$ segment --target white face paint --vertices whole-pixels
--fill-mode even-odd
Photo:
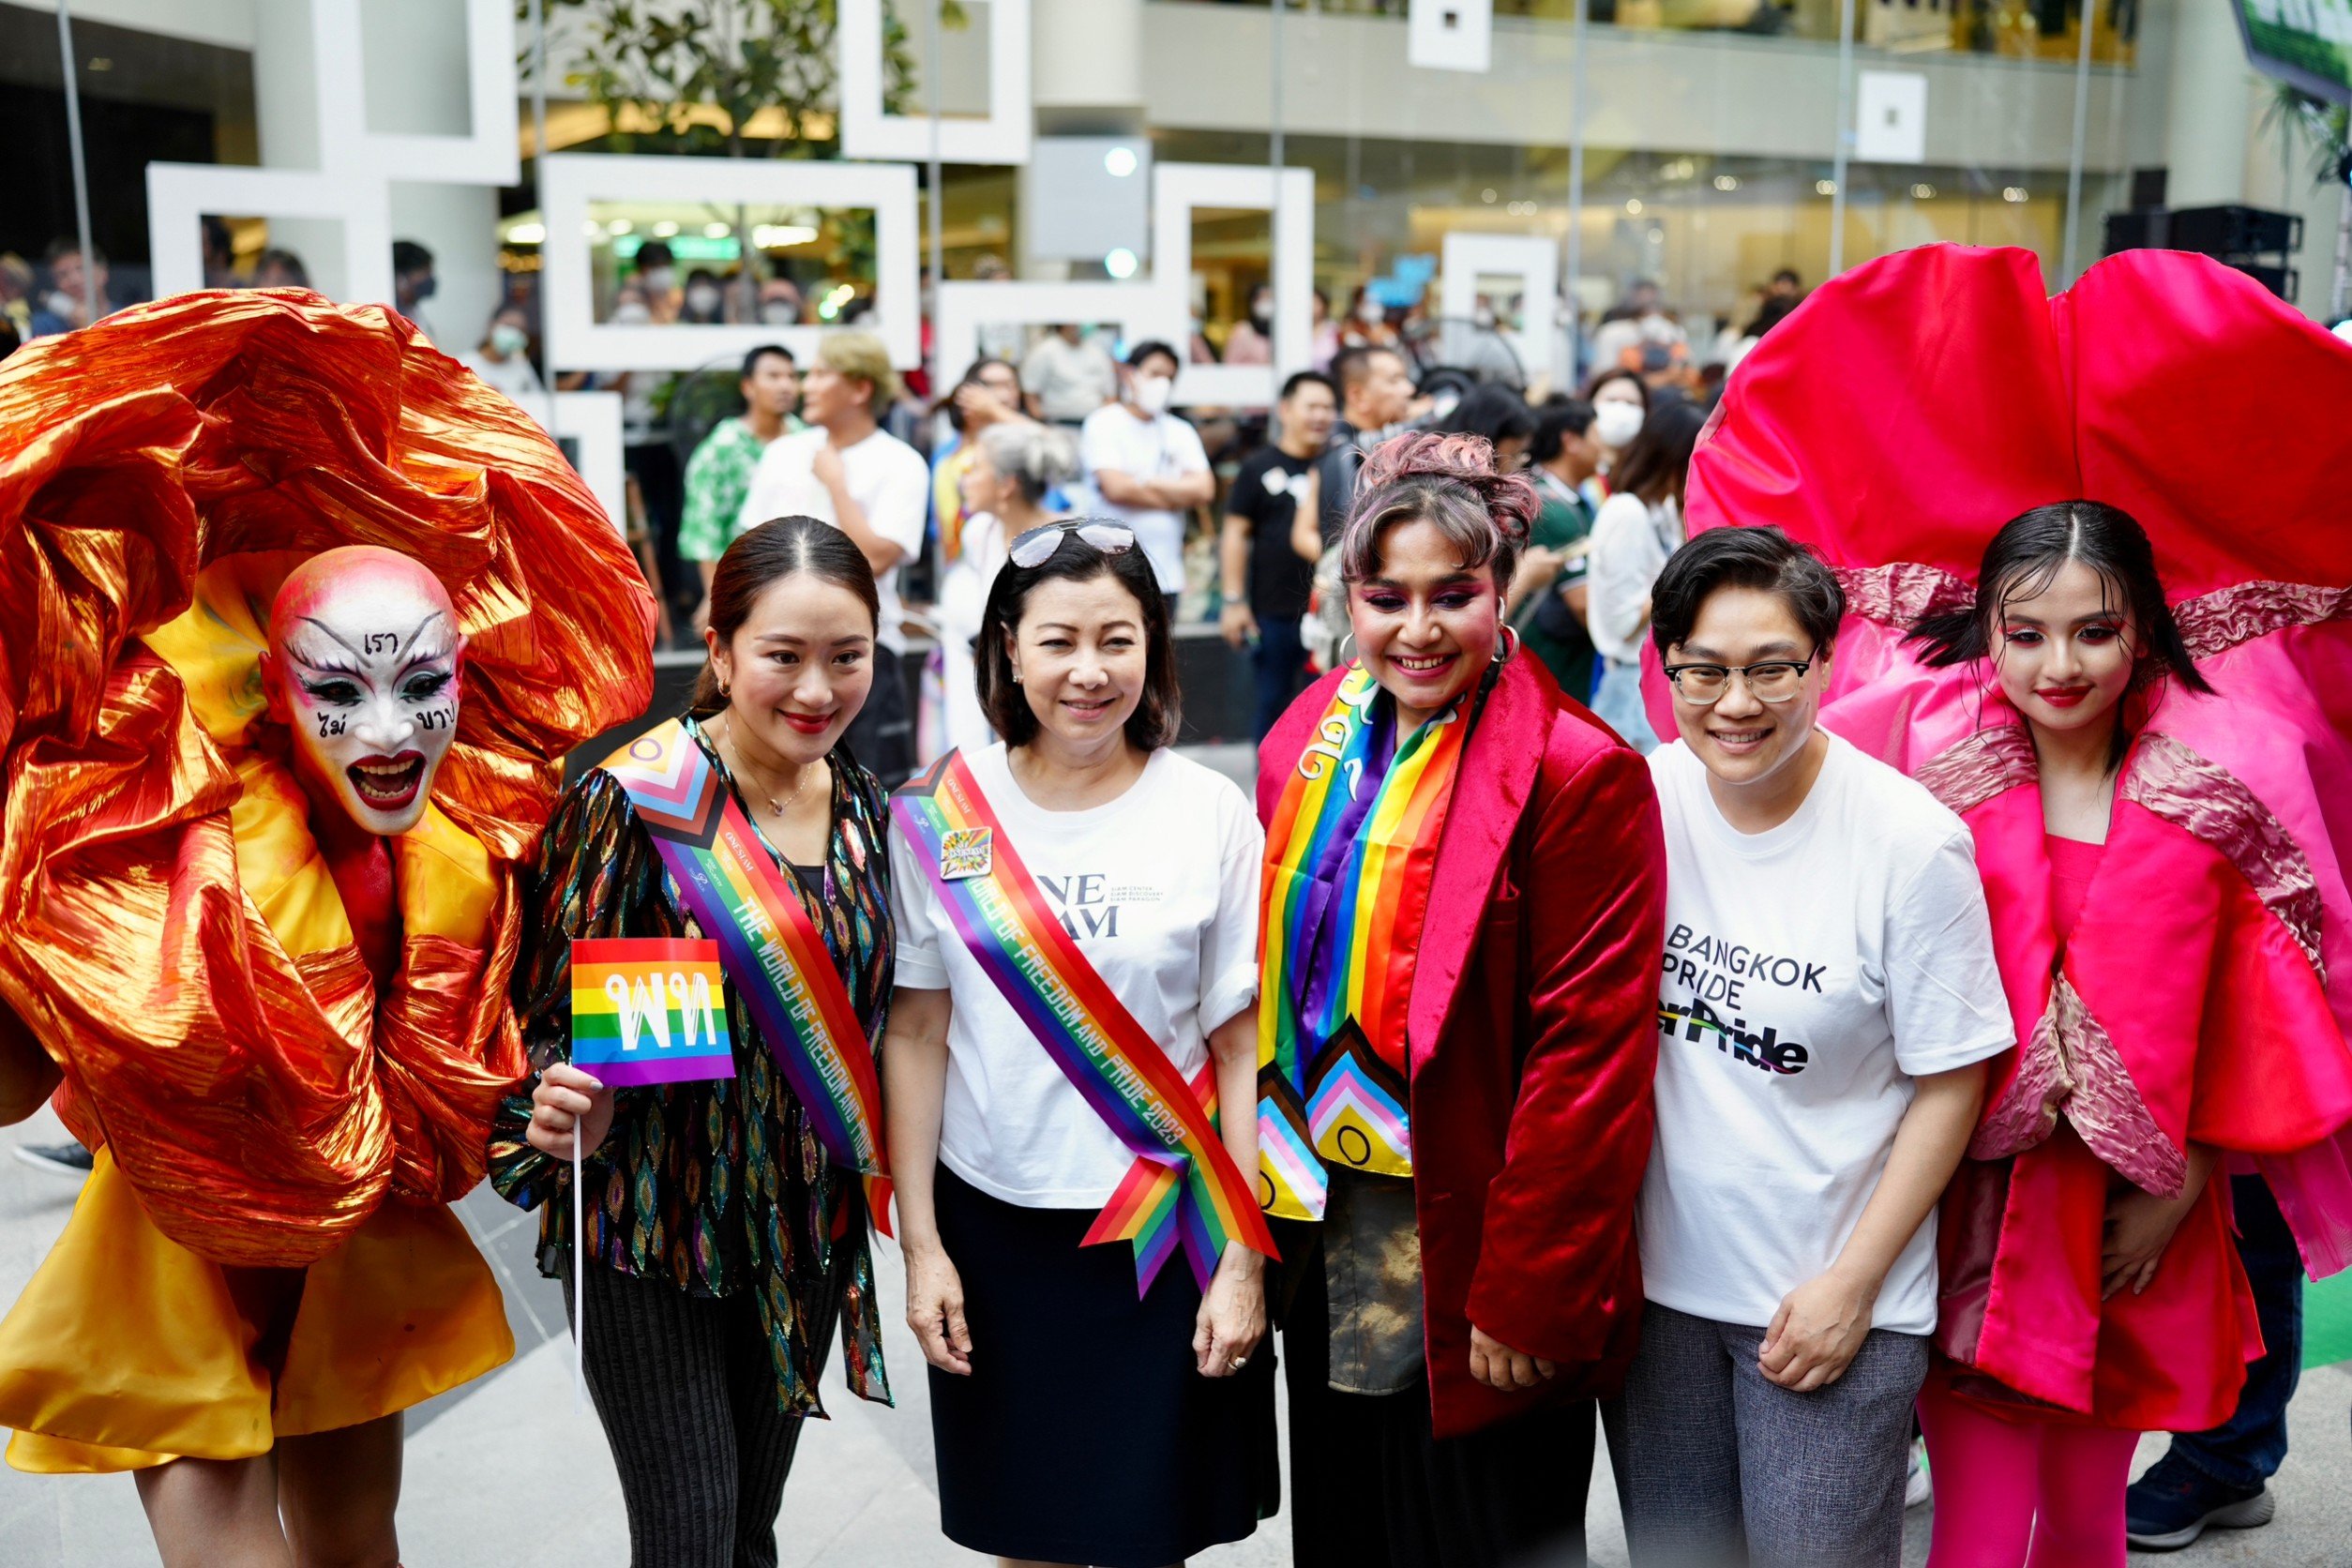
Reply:
[[[296,763],[315,795],[330,795],[368,832],[387,836],[407,832],[422,818],[437,769],[453,743],[459,710],[463,640],[445,591],[419,565],[391,551],[333,551],[363,556],[288,585],[272,614],[272,706],[292,729]]]

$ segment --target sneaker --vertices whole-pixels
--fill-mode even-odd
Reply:
[[[1915,1439],[1909,1449],[1904,1507],[1907,1510],[1917,1508],[1929,1501],[1932,1492],[1923,1440]]]
[[[13,1152],[21,1161],[37,1168],[80,1181],[90,1175],[94,1163],[92,1153],[77,1142],[56,1145],[19,1145]]]
[[[2275,1499],[2264,1485],[2249,1491],[2227,1486],[2168,1453],[2129,1487],[2127,1494],[2127,1540],[2133,1549],[2168,1552],[2191,1545],[2207,1529],[2250,1529],[2269,1524],[2275,1514]]]

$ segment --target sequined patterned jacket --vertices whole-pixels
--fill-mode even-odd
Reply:
[[[855,1177],[829,1166],[807,1111],[780,1075],[732,980],[725,994],[736,1057],[734,1079],[620,1090],[611,1131],[585,1166],[584,1214],[591,1257],[628,1275],[666,1279],[691,1295],[753,1295],[768,1337],[781,1408],[796,1412],[820,1410],[817,1388],[837,1319],[841,1323],[848,1386],[861,1397],[888,1402],[863,1193]],[[580,780],[561,800],[524,886],[522,949],[515,968],[514,1001],[534,1072],[503,1104],[491,1135],[490,1179],[512,1203],[540,1210],[540,1272],[560,1278],[571,1269],[570,1166],[534,1150],[523,1138],[539,1071],[570,1056],[570,944],[573,938],[704,936],[677,902],[654,844],[617,781],[599,768]],[[829,900],[820,903],[796,878],[788,878],[823,935],[872,1045],[882,1038],[894,961],[883,791],[842,746],[832,753],[834,829],[827,860]],[[729,789],[734,789],[724,763],[698,729],[694,733]]]

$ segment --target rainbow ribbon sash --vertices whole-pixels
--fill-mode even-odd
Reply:
[[[732,1078],[734,1067],[717,944],[705,939],[576,939],[571,946],[572,1063],[615,1088]]]
[[[879,1078],[872,1051],[835,962],[785,871],[763,844],[682,721],[672,720],[641,736],[600,765],[621,784],[649,832],[683,906],[717,943],[722,967],[735,984],[786,1081],[808,1111],[814,1129],[833,1163],[863,1176],[875,1226],[891,1235]]]
[[[1214,1121],[1213,1063],[1198,1085],[1188,1085],[1160,1046],[1136,1021],[1051,912],[959,753],[952,751],[894,795],[893,811],[960,938],[1070,1082],[1137,1159],[1081,1244],[1128,1241],[1134,1247],[1139,1297],[1181,1243],[1197,1282],[1205,1290],[1227,1244],[1233,1240],[1273,1258],[1276,1249],[1245,1179],[1219,1137]],[[942,875],[951,847],[957,850],[959,876]],[[985,870],[967,847],[988,845]]]
[[[1268,836],[1260,910],[1259,1105],[1259,1200],[1266,1212],[1287,1218],[1320,1219],[1328,1198],[1327,1161],[1389,1176],[1411,1176],[1407,1026],[1414,969],[1439,844],[1469,725],[1466,701],[1397,740],[1392,709],[1376,710],[1377,682],[1358,665],[1344,678],[1279,798]]]

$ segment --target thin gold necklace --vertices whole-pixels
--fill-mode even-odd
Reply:
[[[805,791],[815,770],[823,764],[821,761],[803,766],[798,783],[780,804],[773,795],[760,792],[773,817],[781,820],[790,807],[794,804]],[[725,719],[726,732],[721,742],[725,749],[732,754],[732,769],[739,781],[749,780],[749,774],[733,735],[733,720],[731,713]]]

